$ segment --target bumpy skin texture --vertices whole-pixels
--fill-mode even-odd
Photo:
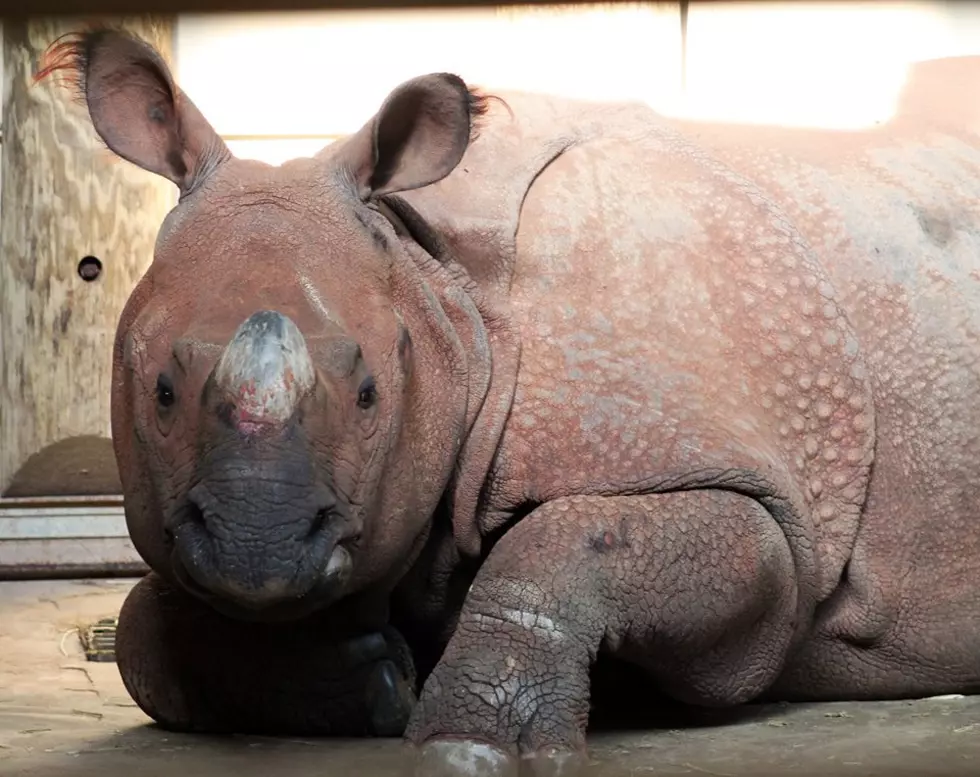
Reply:
[[[805,700],[918,696],[980,689],[980,482],[976,476],[980,311],[980,118],[974,109],[980,63],[974,59],[933,62],[915,72],[896,120],[876,130],[852,134],[669,123],[640,108],[605,108],[601,115],[571,103],[506,96],[521,128],[494,146],[486,132],[460,165],[481,178],[456,174],[408,197],[457,242],[457,257],[509,315],[522,345],[515,396],[475,520],[481,534],[500,539],[482,562],[442,659],[426,683],[407,735],[418,744],[434,743],[432,762],[462,758],[455,738],[497,745],[504,753],[532,755],[549,745],[582,749],[587,666],[598,650],[644,666],[674,698],[702,704],[729,704],[754,698]],[[476,241],[508,231],[476,216],[521,208],[508,261],[486,262]],[[526,193],[517,172],[536,168]]]
[[[979,105],[980,59],[934,62],[918,73],[894,122],[855,134],[684,126],[638,105],[601,105],[515,93],[489,104],[448,76],[430,75],[400,86],[359,133],[316,157],[274,168],[235,160],[165,73],[147,66],[155,91],[129,78],[126,106],[89,99],[97,129],[145,168],[170,175],[185,195],[161,232],[157,258],[124,312],[117,341],[113,423],[132,536],[159,576],[135,591],[123,616],[123,674],[148,713],[177,727],[299,729],[337,709],[357,709],[353,717],[397,721],[406,694],[378,692],[373,667],[386,657],[358,651],[388,620],[409,638],[424,684],[405,733],[422,749],[425,772],[513,773],[518,755],[554,765],[584,750],[592,663],[605,654],[641,667],[670,697],[698,705],[731,705],[754,699],[888,698],[980,689],[980,497],[977,387],[980,383],[980,120],[961,105]],[[264,386],[289,385],[272,403],[282,421],[258,427],[212,377],[230,338],[260,308],[280,311],[273,330],[300,330],[316,375],[313,389],[298,394],[288,371],[263,373]],[[190,634],[189,625],[227,637],[263,629],[270,654],[253,696],[224,696],[237,675],[247,685],[262,659],[244,650],[240,664],[219,667]],[[172,362],[183,404],[154,405],[153,383]],[[262,337],[233,352],[235,376],[279,341]],[[356,386],[375,375],[380,399],[366,403]],[[190,506],[202,482],[212,497],[195,520]],[[319,643],[341,662],[319,674],[317,660]],[[329,688],[349,663],[354,690]],[[190,546],[172,538],[198,521]],[[146,95],[172,95],[167,111]],[[273,645],[287,633],[310,635]]]
[[[798,592],[792,583],[793,565],[788,543],[765,509],[751,499],[726,491],[705,490],[634,497],[567,497],[547,503],[507,533],[478,573],[444,656],[429,681],[408,736],[417,740],[446,735],[478,736],[494,743],[515,743],[530,753],[552,745],[584,747],[584,729],[588,716],[589,670],[601,645],[648,670],[665,690],[685,702],[707,705],[735,704],[753,698],[774,680],[791,639]],[[563,548],[542,571],[540,548]]]
[[[836,134],[831,143],[809,131],[749,132],[742,128],[691,125],[683,128],[734,169],[754,177],[814,247],[856,332],[868,367],[876,419],[874,475],[867,488],[860,531],[851,547],[847,575],[821,605],[807,641],[788,659],[787,668],[768,696],[787,699],[870,698],[977,690],[980,682],[980,547],[978,458],[976,385],[980,374],[980,228],[980,108],[975,96],[979,65],[974,57],[927,62],[913,69],[894,119],[874,133]]]

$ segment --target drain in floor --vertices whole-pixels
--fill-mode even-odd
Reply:
[[[112,662],[116,661],[115,652],[115,641],[118,619],[114,617],[102,619],[81,629],[79,633],[82,646],[88,661],[99,662]]]

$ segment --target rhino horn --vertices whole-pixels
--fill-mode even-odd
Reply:
[[[284,422],[293,415],[302,397],[313,388],[315,381],[314,367],[305,339],[296,324],[288,317],[275,311],[261,311],[252,315],[240,325],[224,350],[215,368],[214,381],[234,402],[236,409],[236,419],[239,424],[272,424]]]

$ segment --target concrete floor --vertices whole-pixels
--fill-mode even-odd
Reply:
[[[114,664],[86,662],[76,632],[78,625],[116,614],[132,581],[0,582],[0,775],[7,777],[104,777],[172,775],[183,777],[269,777],[363,775],[386,777],[411,774],[410,761],[399,741],[352,741],[178,736],[156,729],[128,698]],[[921,774],[970,777],[980,776],[980,697],[946,698],[908,702],[757,707],[714,716],[694,728],[596,734],[591,740],[591,777],[673,777],[681,775],[727,777],[842,777],[902,777]]]

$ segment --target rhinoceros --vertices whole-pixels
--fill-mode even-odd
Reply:
[[[235,158],[150,45],[124,32],[95,28],[58,41],[45,72],[74,72],[97,134],[116,155],[175,183],[181,197],[161,226],[154,259],[121,313],[113,354],[112,431],[132,541],[153,572],[135,586],[120,614],[117,661],[127,688],[147,715],[176,730],[404,734],[427,768],[512,770],[525,759],[554,764],[585,754],[592,668],[600,659],[634,667],[666,696],[682,704],[720,707],[765,700],[887,699],[977,691],[980,683],[980,133],[977,59],[940,61],[914,101],[873,130],[840,132],[703,125],[665,118],[639,102],[606,103],[508,91],[490,94],[449,73],[424,74],[396,86],[360,130],[314,155],[277,166]]]

